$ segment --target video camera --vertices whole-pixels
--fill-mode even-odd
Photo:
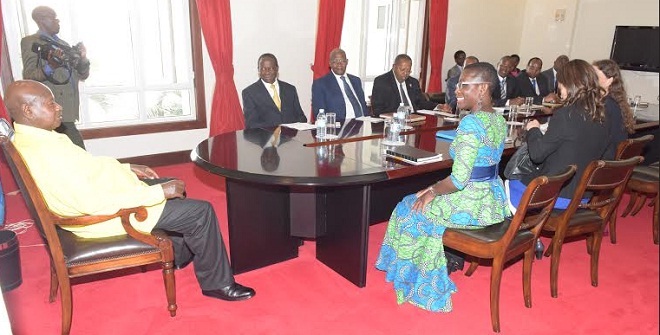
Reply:
[[[53,51],[62,50],[62,57],[52,54],[51,59],[53,61],[60,66],[67,66],[74,69],[78,64],[82,57],[79,49],[81,42],[71,47],[61,43],[49,37],[43,35],[39,38],[47,43],[43,44],[38,42],[33,43],[32,47],[32,51],[38,54],[41,59],[48,61],[50,52]]]

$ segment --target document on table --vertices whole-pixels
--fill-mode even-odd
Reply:
[[[313,124],[305,123],[301,122],[297,122],[295,123],[284,124],[280,125],[288,128],[292,128],[298,130],[308,130],[315,129],[315,125]]]
[[[368,116],[360,116],[362,117],[357,117],[356,120],[362,121],[364,122],[377,123],[385,121],[381,118],[379,118]]]

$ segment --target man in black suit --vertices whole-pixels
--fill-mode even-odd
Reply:
[[[520,73],[517,78],[521,97],[533,97],[533,103],[538,105],[544,102],[554,103],[559,100],[556,94],[549,89],[547,79],[540,73],[542,68],[542,59],[535,57],[530,59],[527,65],[526,70]]]
[[[548,86],[551,92],[557,93],[557,83],[556,76],[557,78],[557,73],[565,64],[569,62],[569,58],[565,55],[559,55],[553,63],[553,67],[542,72],[541,74],[546,78],[548,82]]]
[[[515,105],[519,105],[524,103],[524,98],[520,97],[520,92],[516,78],[511,75],[511,71],[514,63],[510,56],[503,56],[498,63],[498,87],[493,91],[495,106],[500,107]]]
[[[304,114],[299,101],[296,89],[294,86],[277,79],[279,67],[276,57],[273,54],[267,53],[260,56],[258,60],[258,70],[260,79],[246,88],[242,91],[243,107],[243,111],[246,129],[265,127],[273,127],[284,123],[307,122],[307,118]]]
[[[375,78],[372,93],[372,108],[376,116],[389,112],[395,112],[402,101],[405,106],[411,106],[413,110],[426,109],[432,110],[437,107],[436,103],[427,100],[422,93],[420,87],[418,80],[410,76],[412,64],[411,58],[405,54],[400,54],[395,59],[392,70]]]

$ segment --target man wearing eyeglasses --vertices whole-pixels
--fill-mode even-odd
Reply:
[[[324,109],[325,113],[330,112],[336,113],[336,117],[338,121],[369,115],[365,100],[365,95],[362,86],[361,80],[357,77],[346,73],[346,69],[348,62],[345,51],[341,49],[337,48],[331,51],[329,61],[331,71],[323,77],[314,80],[312,87],[312,106],[315,119],[320,109]]]
[[[396,112],[396,111],[401,102],[406,106],[411,106],[414,111],[421,109],[427,109],[432,110],[436,108],[437,104],[426,99],[422,94],[418,80],[410,76],[412,65],[412,60],[407,54],[401,54],[396,57],[391,70],[375,78],[372,93],[372,105],[373,111],[376,116],[383,113]]]

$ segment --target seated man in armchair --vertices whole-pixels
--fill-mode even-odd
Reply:
[[[179,179],[149,186],[138,178],[153,179],[159,176],[147,166],[122,164],[115,159],[107,157],[96,157],[72,143],[68,136],[52,131],[62,123],[62,109],[47,86],[36,81],[22,80],[10,84],[5,93],[5,103],[15,126],[14,145],[22,156],[50,209],[62,216],[99,215],[112,214],[122,208],[145,206],[149,215],[143,222],[131,221],[136,230],[148,233],[155,228],[171,233],[175,252],[175,261],[180,268],[194,259],[195,273],[204,295],[228,301],[246,300],[255,295],[255,290],[235,282],[214,211],[209,202],[184,198],[185,184]],[[62,227],[82,237],[88,238],[112,236],[125,233],[118,218],[98,224],[80,227]]]

